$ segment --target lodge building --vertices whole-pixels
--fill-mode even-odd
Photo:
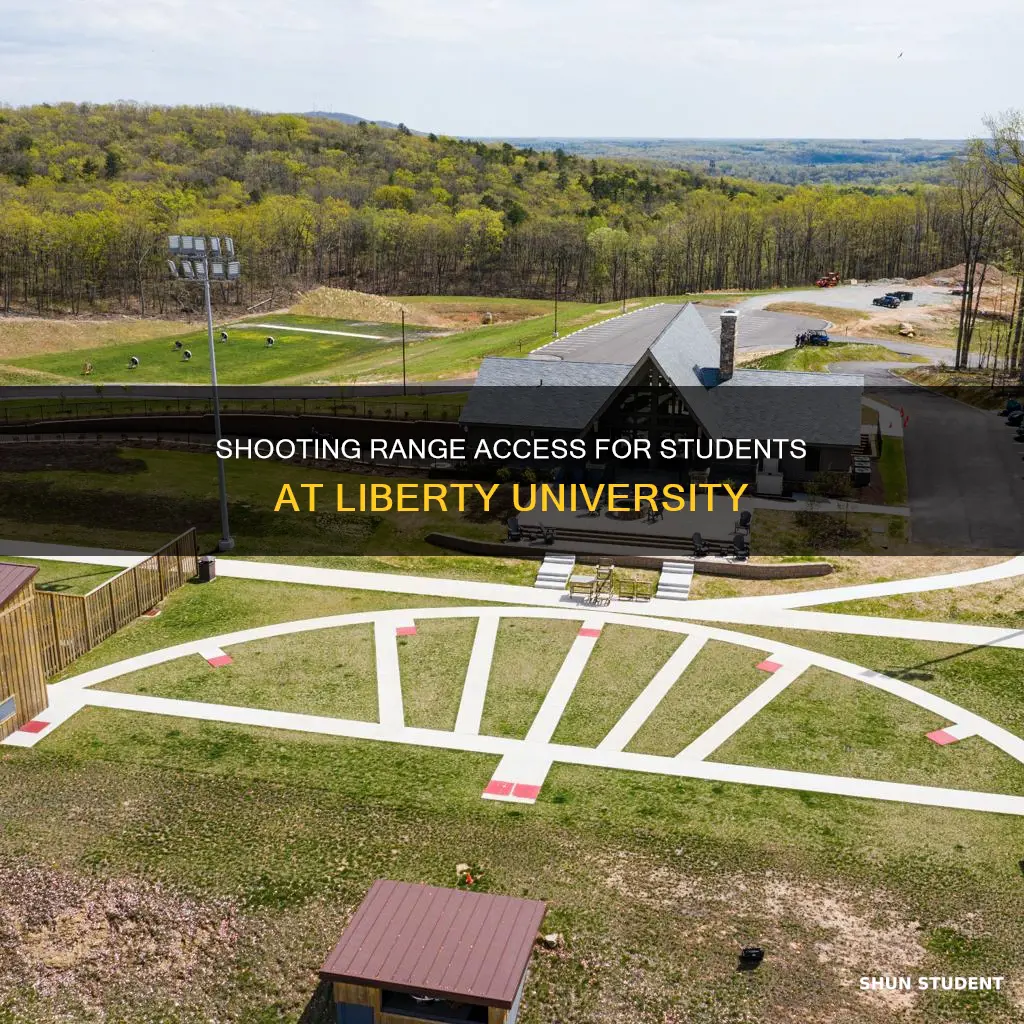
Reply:
[[[652,450],[659,451],[661,439],[717,439],[803,440],[805,453],[801,458],[788,449],[778,458],[716,463],[713,471],[720,477],[751,480],[759,494],[781,494],[823,471],[848,472],[852,454],[862,446],[861,419],[862,375],[800,372],[736,368],[735,359],[738,314],[733,309],[722,312],[717,339],[693,304],[654,306],[630,315],[630,332],[617,339],[611,355],[633,361],[587,361],[588,348],[608,353],[608,345],[587,345],[587,329],[581,331],[573,358],[548,359],[541,349],[529,358],[485,358],[459,420],[469,435],[493,438],[511,433],[571,437],[614,436],[650,439]],[[678,479],[710,469],[693,459],[670,467]]]

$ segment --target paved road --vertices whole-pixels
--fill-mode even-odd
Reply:
[[[977,548],[1024,551],[1024,445],[1013,442],[1014,431],[996,413],[982,411],[919,387],[900,392],[899,399],[909,420],[904,436],[913,540],[959,551]]]
[[[530,358],[555,359],[578,361],[634,364],[680,309],[679,305],[666,303],[642,308],[570,334],[535,351]],[[827,322],[818,317],[768,312],[761,309],[740,307],[736,347],[739,352],[774,350],[793,346],[796,333],[810,329],[822,327]],[[723,307],[696,304],[696,308],[713,334],[717,336]]]

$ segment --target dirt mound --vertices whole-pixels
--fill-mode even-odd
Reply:
[[[931,285],[955,284],[964,281],[966,274],[966,265],[961,263],[955,266],[935,271],[930,274],[913,279],[912,284]],[[985,272],[984,281],[986,289],[1005,286],[1012,289],[1014,282],[1013,275],[1005,274],[994,266],[989,266]],[[982,266],[977,266],[975,274],[975,280],[980,283],[982,274]]]
[[[404,310],[407,321],[415,322],[415,318],[409,308],[387,297],[351,290],[326,287],[320,287],[303,295],[289,310],[294,314],[337,319],[389,323],[399,323]]]

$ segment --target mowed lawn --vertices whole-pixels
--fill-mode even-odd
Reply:
[[[400,325],[285,314],[269,314],[215,327],[215,335],[226,329],[229,341],[216,343],[218,375],[222,384],[311,384],[399,382],[404,375]],[[440,330],[407,323],[404,368],[408,381],[423,382],[463,379],[473,374],[484,356],[520,357],[551,340],[556,325],[553,302],[538,300],[421,296],[401,299],[404,303],[453,315],[465,325],[463,329]],[[111,328],[109,340],[91,347],[67,348],[1,360],[13,381],[22,382],[127,383],[206,383],[209,379],[208,343],[205,328],[169,336],[162,324],[154,328],[151,340]],[[557,324],[561,335],[620,314],[622,308],[615,303],[561,302]],[[656,302],[683,302],[695,297],[707,302],[723,302],[736,296],[704,295],[630,300],[630,309]],[[486,325],[473,322],[490,308],[500,321]],[[140,360],[137,369],[129,369],[129,358],[134,355]],[[376,335],[377,339],[346,336],[351,334]],[[183,359],[183,348],[193,352],[190,360]],[[275,339],[274,347],[265,346],[268,335]],[[93,366],[89,375],[83,373],[86,362]],[[316,331],[335,331],[343,334],[323,334]]]
[[[152,696],[377,722],[378,705],[373,624],[355,624],[250,642],[227,648],[232,664],[214,668],[199,653],[126,675],[102,684],[101,689]]]
[[[407,726],[450,731],[454,729],[463,690],[477,623],[476,618],[453,618],[449,619],[424,619],[417,621],[415,635],[400,636],[397,640],[405,722]]]
[[[483,734],[521,739],[525,737],[577,635],[582,621],[573,620],[504,618],[499,624],[480,730]]]
[[[741,700],[767,679],[767,673],[755,667],[765,656],[756,650],[710,639],[702,648],[680,678],[629,743],[627,751],[674,757]]]
[[[711,760],[825,774],[916,784],[1017,794],[1024,794],[1024,766],[986,741],[975,737],[942,747],[927,739],[927,734],[950,724],[946,719],[864,683],[812,666],[711,755]]]
[[[827,346],[809,346],[788,349],[784,351],[761,357],[743,364],[747,368],[756,369],[816,372],[827,372],[829,365],[846,362],[873,362],[892,361],[904,363],[927,362],[923,356],[902,354],[880,345],[853,343],[833,343]]]
[[[0,533],[7,537],[41,542],[68,543],[135,551],[152,550],[179,534],[185,524],[198,528],[201,547],[211,548],[219,535],[216,456],[210,453],[133,448],[99,450],[95,457],[59,469],[63,453],[55,452],[58,468],[0,471]],[[337,488],[342,485],[346,508],[352,509],[360,485],[368,481],[365,475],[329,472],[285,463],[238,459],[225,463],[231,519],[240,555],[267,555],[279,552],[314,555],[330,549],[341,555],[431,555],[439,550],[423,539],[429,532],[452,532],[483,540],[501,540],[505,531],[496,514],[492,519],[460,514],[453,503],[446,512],[433,505],[429,511],[403,513],[337,512]],[[285,483],[292,487],[301,509],[286,504],[274,511]],[[319,484],[317,507],[312,513],[302,484]],[[109,516],[109,508],[118,507],[116,521]],[[395,477],[392,485],[410,481]]]
[[[217,364],[219,381],[226,384],[247,384],[291,381],[328,371],[331,367],[367,354],[380,353],[391,347],[401,348],[394,325],[307,318],[275,317],[273,321],[282,325],[283,329],[231,324],[215,330],[217,338],[223,328],[229,336],[226,342],[217,341]],[[208,338],[204,328],[174,337],[157,337],[147,340],[119,340],[111,345],[9,360],[13,366],[58,374],[80,382],[114,382],[207,383],[210,379]],[[383,340],[306,332],[303,327],[357,334],[382,336]],[[138,369],[128,367],[132,355],[139,359]],[[92,373],[83,375],[84,364],[92,364]],[[268,335],[275,339],[272,348],[265,345]],[[185,350],[192,352],[190,360],[184,357]]]
[[[401,381],[403,361],[400,325],[280,315],[260,319],[271,327],[257,327],[241,322],[214,329],[216,338],[225,329],[229,340],[216,342],[218,377],[222,384],[311,384]],[[49,374],[80,383],[120,382],[205,383],[209,380],[208,342],[205,328],[177,336],[124,341],[93,348],[49,353],[7,360],[10,367]],[[482,325],[465,330],[444,332],[406,325],[405,367],[408,380],[424,382],[464,376],[475,370],[484,355],[522,355],[551,339],[554,323],[553,313],[518,321]],[[563,331],[607,318],[619,311],[594,305],[572,303],[559,314],[559,327]],[[140,359],[137,369],[128,367],[132,355]],[[266,337],[274,337],[274,346],[266,346]],[[83,371],[88,362],[93,370],[86,376]],[[183,355],[186,349],[193,354],[187,361]]]
[[[51,560],[2,555],[0,561],[35,566],[39,569],[32,582],[36,588],[43,591],[76,594],[86,594],[112,577],[124,571],[122,568]]]

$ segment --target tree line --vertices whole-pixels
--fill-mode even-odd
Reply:
[[[167,277],[163,237],[173,231],[233,236],[243,264],[243,284],[215,289],[216,302],[244,307],[320,284],[391,294],[462,293],[609,301],[631,296],[802,285],[831,270],[846,278],[911,277],[960,261],[963,250],[963,193],[955,186],[856,187],[775,185],[718,177],[654,162],[585,159],[565,152],[477,142],[295,115],[267,115],[231,108],[166,108],[124,104],[64,104],[0,109],[0,308],[73,313],[103,310],[164,314],[194,307],[196,296]]]
[[[960,255],[964,268],[957,334],[955,365],[960,370],[979,364],[1020,378],[1024,364],[1024,144],[1024,113],[1011,111],[987,120],[990,138],[970,140],[964,155],[952,161]],[[1012,297],[1006,310],[999,310],[985,341],[979,340],[978,321],[982,312],[986,281],[991,282],[992,271],[1010,274],[1013,282]]]

